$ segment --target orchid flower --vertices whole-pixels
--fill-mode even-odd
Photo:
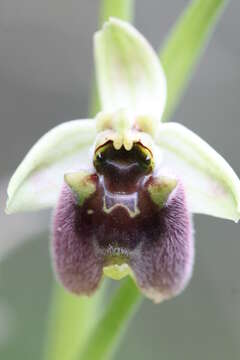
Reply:
[[[176,295],[182,291],[190,279],[194,261],[194,237],[192,213],[200,213],[238,221],[240,216],[240,181],[228,163],[211,147],[197,135],[182,125],[175,123],[161,123],[167,96],[167,85],[163,69],[157,55],[144,37],[133,26],[112,17],[95,36],[94,45],[98,87],[101,103],[101,112],[93,119],[76,120],[61,124],[48,132],[30,150],[12,177],[8,189],[7,213],[22,211],[32,211],[50,207],[54,208],[52,227],[52,255],[57,277],[68,290],[79,295],[90,295],[97,289],[104,275],[117,279],[130,275],[144,294],[156,303]]]

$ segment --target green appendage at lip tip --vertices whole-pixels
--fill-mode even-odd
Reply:
[[[86,199],[90,197],[96,190],[96,186],[92,180],[90,179],[91,174],[85,171],[81,171],[81,172],[72,173],[68,173],[64,175],[64,180],[77,197],[78,205],[82,205]]]
[[[115,264],[109,265],[104,267],[103,270],[104,275],[114,280],[120,280],[129,275],[130,277],[131,275],[131,270],[127,264],[125,263],[121,263],[123,264]]]
[[[153,183],[148,186],[148,190],[153,201],[153,202],[161,208],[163,208],[167,201],[172,191],[176,188],[177,184],[177,180],[172,178],[161,177],[153,180]]]

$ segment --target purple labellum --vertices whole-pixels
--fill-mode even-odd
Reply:
[[[90,295],[97,287],[102,276],[102,271],[103,263],[95,253],[94,245],[88,237],[84,236],[81,226],[81,208],[77,205],[75,197],[67,185],[65,185],[62,191],[57,208],[55,212],[53,227],[53,255],[56,271],[60,280],[67,289],[76,294],[85,294]]]
[[[53,254],[57,274],[64,286],[76,294],[91,294],[99,285],[104,267],[116,264],[127,264],[131,269],[135,280],[142,291],[147,296],[157,302],[175,295],[183,289],[191,275],[194,254],[192,228],[190,215],[187,209],[183,186],[180,181],[170,179],[170,183],[166,183],[166,178],[155,178],[152,169],[153,165],[150,152],[140,144],[135,144],[131,150],[127,151],[123,147],[119,150],[114,149],[111,141],[96,151],[94,162],[96,174],[86,177],[95,191],[86,197],[80,206],[78,199],[83,197],[76,192],[89,193],[84,189],[76,188],[75,194],[72,186],[64,185],[55,213],[53,227]]]

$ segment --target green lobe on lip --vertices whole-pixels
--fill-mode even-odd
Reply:
[[[93,181],[92,182],[91,176],[88,172],[84,171],[80,171],[82,172],[70,173],[64,175],[64,179],[65,181],[75,194],[76,194],[79,206],[80,205],[82,205],[86,199],[90,197],[96,190],[96,186]]]
[[[148,190],[150,194],[151,198],[154,202],[157,205],[161,208],[165,205],[171,192],[174,190],[177,185],[177,180],[175,179],[164,177],[159,177],[161,178],[154,179],[153,183],[149,185]]]
[[[131,274],[131,270],[128,265],[124,263],[125,264],[116,264],[104,267],[103,269],[104,275],[115,280],[120,280],[125,277]]]

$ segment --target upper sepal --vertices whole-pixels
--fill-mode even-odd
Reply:
[[[133,27],[129,24],[115,18],[111,18],[108,22],[105,23],[102,30],[96,33],[95,38],[95,63],[96,67],[99,92],[103,111],[115,111],[122,108],[130,110],[134,116],[148,116],[157,121],[160,120],[164,110],[166,99],[166,79],[161,65],[157,55],[144,37]]]
[[[58,196],[64,180],[63,177],[66,172],[82,169],[88,169],[92,166],[90,156],[90,147],[94,142],[96,134],[96,124],[95,120],[74,120],[60,125],[54,128],[47,133],[33,146],[15,172],[10,181],[8,188],[8,200],[6,210],[7,214],[22,211],[30,211],[53,206],[56,204]]]
[[[182,181],[184,185],[191,212],[206,214],[222,218],[230,219],[237,222],[240,217],[240,180],[228,163],[209,145],[197,135],[182,125],[175,123],[169,123],[167,124],[161,124],[155,138],[155,140],[161,149],[163,157],[162,167],[170,168]]]

